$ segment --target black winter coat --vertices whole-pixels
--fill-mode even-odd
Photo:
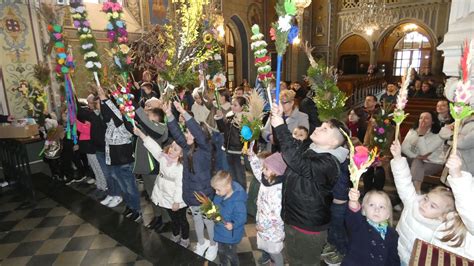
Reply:
[[[311,135],[315,128],[321,126],[321,121],[320,121],[318,112],[317,107],[315,103],[312,98],[312,93],[313,92],[309,91],[306,96],[300,103],[299,107],[299,111],[300,111],[308,115],[309,125],[309,134]]]
[[[284,124],[275,128],[275,132],[280,142],[282,156],[287,165],[285,173],[285,180],[283,184],[283,193],[281,217],[285,223],[308,231],[319,232],[327,229],[330,221],[330,207],[333,199],[332,194],[332,189],[339,175],[339,163],[335,157],[328,153],[317,153],[310,149],[303,152],[298,148],[297,141],[293,139],[286,125]]]
[[[222,118],[223,119],[218,119],[216,120],[217,126],[220,132],[225,134],[224,135],[224,142],[223,146],[226,152],[228,152],[236,154],[240,154],[242,150],[243,146],[242,142],[240,140],[240,132],[239,128],[233,125],[232,120],[234,119],[234,115],[231,116]]]

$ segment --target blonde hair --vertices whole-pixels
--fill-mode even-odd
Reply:
[[[391,202],[389,197],[387,193],[383,191],[376,190],[372,190],[368,192],[367,192],[364,197],[362,201],[362,213],[365,217],[365,208],[367,204],[369,198],[373,195],[378,195],[382,196],[385,200],[387,205],[387,208],[389,212],[389,215],[388,222],[390,226],[393,224],[393,211]]]
[[[215,187],[217,183],[226,185],[231,184],[232,180],[232,178],[229,172],[220,170],[222,171],[218,171],[212,178],[211,181],[211,185],[213,188]]]
[[[296,95],[296,92],[292,90],[284,90],[280,92],[280,101],[293,101]]]
[[[440,239],[443,242],[454,242],[453,244],[449,244],[449,246],[454,247],[458,247],[462,245],[467,234],[467,230],[461,218],[456,210],[455,203],[454,195],[450,188],[441,186],[437,186],[428,193],[434,193],[443,197],[447,199],[447,207],[443,216],[443,222],[451,222],[448,228],[442,231],[446,233],[446,235]],[[452,212],[454,215],[450,217],[447,215]]]

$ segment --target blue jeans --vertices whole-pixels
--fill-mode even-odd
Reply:
[[[226,155],[222,148],[224,142],[224,138],[222,133],[218,132],[213,132],[212,135],[212,142],[214,146],[215,152],[215,170],[218,171],[222,170],[225,171],[229,171],[229,166],[227,162]]]
[[[348,246],[348,239],[344,221],[345,221],[345,216],[347,209],[347,203],[339,204],[331,203],[331,221],[328,230],[328,237],[327,241],[332,245],[334,245],[339,253],[346,254]]]
[[[119,186],[117,182],[113,177],[112,179],[111,170],[111,166],[107,165],[106,162],[105,157],[105,153],[103,152],[96,152],[97,159],[103,172],[106,181],[107,187],[106,193],[110,196],[118,196],[120,195]]]
[[[128,164],[118,165],[111,165],[110,167],[112,176],[117,182],[121,191],[122,196],[127,206],[134,211],[140,212],[140,196],[136,182],[135,178],[132,172],[133,166],[133,162]]]

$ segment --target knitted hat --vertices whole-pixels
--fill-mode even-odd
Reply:
[[[274,153],[265,159],[263,163],[264,163],[265,167],[273,172],[278,176],[279,176],[283,175],[285,171],[287,166],[282,157],[281,153]]]

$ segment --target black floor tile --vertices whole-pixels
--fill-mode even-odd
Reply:
[[[255,260],[252,252],[241,252],[243,253],[238,253],[238,254],[240,265],[255,265]]]
[[[3,211],[5,212],[0,212],[0,220],[4,220],[2,219],[4,218],[10,214],[12,212],[10,211]]]
[[[22,241],[31,231],[32,230],[26,230],[24,231],[11,231],[1,239],[0,238],[0,242],[1,244],[14,243],[18,243]]]
[[[94,235],[92,236],[76,237],[71,239],[66,246],[63,251],[63,252],[68,251],[77,251],[88,250],[94,240],[95,240],[96,236],[97,235]]]
[[[69,238],[73,236],[76,231],[79,227],[79,225],[73,225],[71,226],[62,226],[57,228],[50,237],[50,239],[65,238]]]
[[[12,229],[19,221],[3,221],[5,222],[0,222],[0,232],[8,231]]]
[[[58,226],[64,218],[64,216],[59,216],[57,217],[47,217],[42,220],[37,226],[37,228],[52,227]]]
[[[27,266],[49,265],[53,265],[59,254],[49,254],[45,255],[39,255],[33,256],[27,264]]]
[[[42,245],[43,243],[43,241],[36,241],[34,242],[30,242],[22,243],[19,245],[17,247],[9,256],[9,258],[15,257],[32,256],[33,256]]]
[[[52,208],[38,208],[33,210],[24,218],[31,218],[44,217],[50,212]]]

